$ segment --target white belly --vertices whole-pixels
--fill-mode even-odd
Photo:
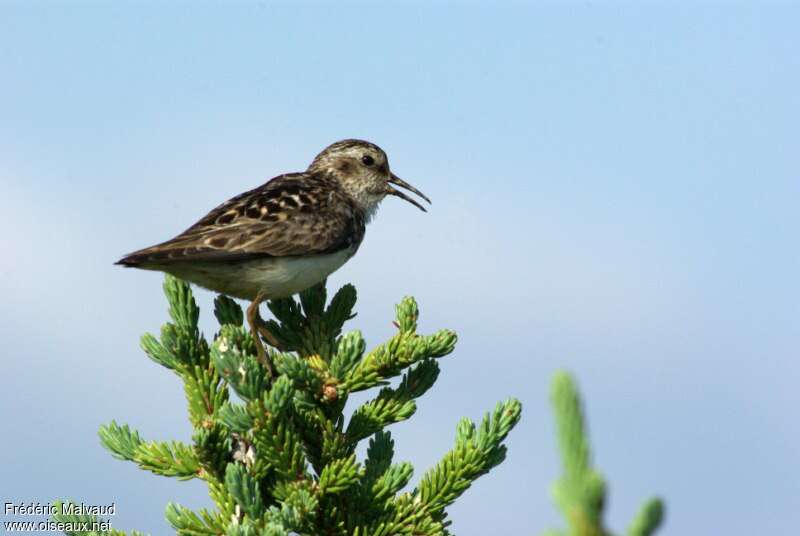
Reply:
[[[260,291],[268,298],[272,299],[288,297],[320,282],[343,265],[355,251],[343,250],[336,253],[306,257],[270,257],[234,263],[195,263],[159,268],[181,278],[216,292],[243,299],[253,300]]]

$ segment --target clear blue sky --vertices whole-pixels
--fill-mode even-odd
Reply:
[[[279,173],[303,169],[322,146],[345,137],[367,137],[388,151],[394,171],[425,191],[435,203],[427,215],[395,199],[386,200],[357,256],[331,279],[332,287],[353,281],[361,295],[354,323],[374,345],[390,334],[393,303],[410,293],[422,304],[422,329],[455,328],[461,336],[456,353],[442,362],[442,376],[411,421],[393,427],[399,458],[414,462],[417,477],[451,446],[458,417],[478,418],[499,400],[515,395],[524,402],[523,419],[510,438],[509,460],[467,492],[451,511],[457,535],[532,534],[562,523],[547,493],[558,469],[548,397],[549,380],[557,368],[575,372],[587,401],[596,462],[610,480],[609,525],[621,531],[645,497],[656,493],[668,499],[668,522],[660,534],[795,534],[800,523],[800,305],[800,210],[800,41],[798,4],[580,2],[507,5],[405,2],[396,4],[128,3],[2,2],[0,6],[0,278],[3,388],[0,392],[0,498],[49,501],[64,496],[92,503],[118,502],[115,527],[168,534],[162,511],[168,499],[194,507],[210,504],[203,484],[158,478],[110,457],[98,444],[96,429],[112,419],[132,424],[148,439],[189,438],[184,399],[177,379],[148,360],[137,347],[140,333],[157,330],[166,317],[160,276],[111,266],[120,255],[175,235],[218,203]],[[212,334],[211,294],[200,291],[204,330]]]

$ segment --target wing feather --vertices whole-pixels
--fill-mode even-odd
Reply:
[[[134,252],[120,260],[118,264],[130,266],[160,265],[192,261],[231,262],[261,257],[282,257],[330,253],[359,244],[363,236],[365,223],[360,213],[334,179],[322,175],[303,173],[278,176],[259,187],[239,195],[217,207],[181,234],[166,242]]]

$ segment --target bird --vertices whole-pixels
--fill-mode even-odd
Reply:
[[[219,205],[174,238],[126,255],[115,263],[122,266],[164,272],[212,291],[248,301],[247,321],[256,344],[257,357],[272,377],[274,370],[260,337],[274,347],[280,346],[259,314],[259,306],[263,301],[289,297],[321,282],[356,254],[364,238],[366,225],[372,220],[382,200],[388,196],[399,197],[426,212],[425,206],[394,186],[405,189],[431,204],[428,196],[390,171],[387,154],[377,145],[361,139],[345,139],[329,145],[318,154],[305,171],[282,174]]]

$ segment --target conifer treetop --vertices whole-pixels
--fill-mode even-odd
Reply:
[[[148,358],[179,376],[183,384],[193,434],[191,443],[144,440],[138,431],[114,421],[99,428],[100,443],[116,458],[129,461],[157,475],[206,481],[215,508],[195,511],[174,503],[167,504],[166,519],[179,535],[272,536],[305,535],[436,536],[449,534],[446,509],[478,479],[504,460],[507,451],[503,442],[519,420],[522,405],[514,398],[500,403],[477,424],[465,419],[457,424],[455,446],[407,492],[414,473],[410,463],[394,461],[394,442],[387,427],[411,417],[417,411],[417,401],[434,385],[440,371],[437,360],[453,352],[457,334],[444,329],[427,335],[417,333],[419,310],[414,298],[406,297],[396,307],[397,334],[370,350],[359,331],[343,332],[343,324],[352,317],[357,295],[354,287],[346,284],[328,301],[324,283],[311,288],[292,298],[271,301],[268,305],[275,318],[268,323],[282,350],[269,352],[278,374],[273,380],[255,356],[254,340],[243,324],[243,312],[236,302],[222,295],[215,300],[214,313],[221,326],[209,343],[198,328],[199,311],[188,283],[167,275],[164,285],[171,320],[163,326],[159,337],[146,333],[140,343]],[[377,388],[377,394],[346,417],[344,410],[351,393]],[[359,460],[355,450],[361,441],[369,441],[365,460]],[[54,519],[66,521],[70,516],[56,515]]]

